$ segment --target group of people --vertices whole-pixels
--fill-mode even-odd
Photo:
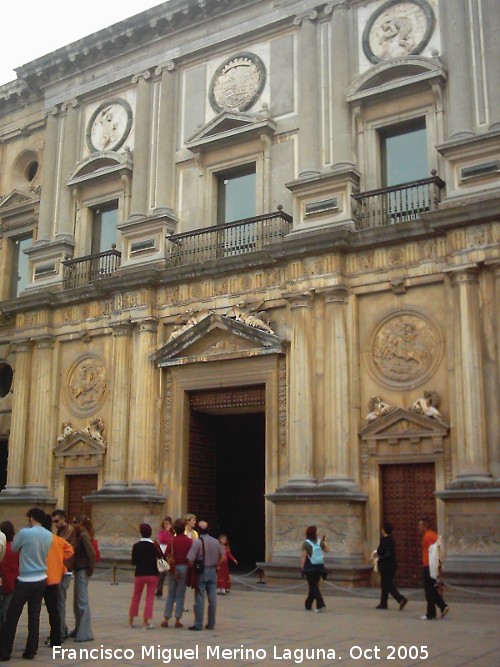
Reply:
[[[421,620],[433,620],[437,618],[437,608],[439,608],[442,619],[449,613],[449,608],[439,592],[437,574],[439,568],[438,535],[430,528],[429,521],[425,516],[418,520],[418,530],[422,537],[422,565],[424,589],[427,603],[426,614],[420,616]],[[327,575],[323,555],[330,550],[325,536],[321,539],[317,538],[317,526],[309,526],[306,530],[306,538],[302,545],[301,554],[301,569],[308,582],[308,595],[305,601],[305,610],[311,610],[316,602],[315,612],[320,612],[326,607],[320,589],[321,579],[325,579]],[[390,594],[399,605],[400,612],[407,605],[408,599],[399,592],[394,583],[394,577],[397,569],[396,546],[392,536],[393,528],[392,523],[385,521],[382,528],[380,542],[372,556],[377,565],[377,569],[380,574],[381,597],[376,609],[383,610],[388,609],[388,598]]]
[[[143,591],[146,590],[142,621],[142,628],[147,629],[152,628],[154,597],[162,597],[165,578],[167,582],[167,597],[161,627],[168,628],[171,619],[175,618],[174,628],[183,628],[181,620],[185,607],[185,596],[187,586],[195,589],[194,611],[194,624],[189,626],[189,630],[198,631],[215,628],[216,612],[216,595],[229,593],[231,583],[228,561],[238,562],[231,553],[226,535],[220,535],[218,540],[209,535],[207,521],[197,522],[196,515],[188,514],[172,522],[171,516],[164,517],[156,541],[152,537],[152,529],[150,524],[142,523],[139,528],[141,539],[132,546],[132,563],[135,567],[134,586],[129,611],[128,624],[130,628],[134,627],[134,619],[139,616],[139,607]],[[169,567],[167,572],[158,572],[158,559],[167,559]],[[205,595],[208,599],[208,622],[203,626]]]
[[[50,633],[46,643],[52,646],[60,646],[69,635],[76,641],[93,641],[88,594],[88,579],[92,576],[96,561],[96,546],[92,522],[86,517],[75,517],[71,525],[67,525],[65,512],[57,508],[50,516],[37,506],[27,512],[28,526],[23,528],[16,534],[12,522],[6,520],[0,524],[0,533],[5,539],[5,546],[0,552],[1,602],[0,625],[0,661],[7,661],[11,658],[18,622],[26,604],[28,611],[28,633],[22,658],[33,659],[38,651],[41,605],[44,600],[49,617]],[[66,597],[72,574],[74,578],[74,604],[75,626],[70,633],[66,624]]]

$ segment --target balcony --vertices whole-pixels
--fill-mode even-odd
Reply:
[[[197,230],[173,235],[168,237],[171,244],[169,256],[167,260],[167,266],[176,267],[202,263],[219,259],[256,252],[263,249],[267,246],[281,242],[286,235],[292,230],[292,218],[281,210],[273,213]]]
[[[91,284],[102,278],[112,275],[120,266],[121,254],[113,245],[111,250],[78,258],[67,260],[63,262],[63,289],[68,289],[80,287]]]
[[[356,203],[355,212],[355,220],[356,230],[362,230],[403,223],[419,219],[422,213],[438,208],[441,197],[441,191],[445,184],[433,169],[431,177],[395,186],[360,193],[352,196]]]

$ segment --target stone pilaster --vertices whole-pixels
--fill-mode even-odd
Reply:
[[[351,433],[349,407],[350,384],[349,356],[346,312],[348,300],[348,287],[338,286],[323,291],[325,306],[325,469],[322,485],[342,489],[357,489],[352,474],[351,451],[357,438]]]
[[[130,486],[137,491],[149,494],[156,491],[154,483],[155,476],[154,467],[156,441],[156,427],[154,420],[156,406],[155,399],[157,393],[155,389],[155,379],[157,370],[150,357],[156,350],[158,321],[152,317],[138,323],[135,344],[133,352],[133,389],[129,440],[131,444],[130,448],[129,473]]]
[[[158,134],[157,142],[159,147],[157,160],[156,189],[156,203],[155,212],[165,212],[171,214],[174,208],[175,142],[174,132],[175,124],[175,108],[177,73],[173,62],[170,62],[156,69],[156,73],[161,75],[159,103]]]
[[[148,183],[150,147],[151,106],[151,87],[149,81],[151,75],[149,70],[133,77],[132,82],[137,84],[137,92],[135,120],[134,158],[131,203],[131,217],[144,217],[148,211],[148,193],[147,189]]]
[[[70,188],[66,185],[65,180],[73,169],[77,161],[79,138],[79,117],[80,113],[79,102],[75,99],[62,105],[62,111],[66,111],[66,115],[64,125],[63,144],[61,154],[61,172],[62,178],[60,186],[59,201],[56,220],[56,239],[73,240],[74,236],[74,222],[73,199]]]
[[[127,448],[129,427],[130,386],[131,378],[130,367],[131,345],[131,337],[133,326],[129,321],[112,324],[113,335],[112,378],[112,396],[113,403],[106,456],[106,468],[104,488],[111,490],[121,490],[127,487],[127,465],[129,453]]]
[[[305,176],[319,173],[320,156],[319,109],[318,93],[319,87],[319,69],[318,36],[316,21],[318,15],[315,9],[305,14],[295,17],[294,25],[300,25],[298,40],[298,72],[299,76],[298,83],[298,107],[300,123],[299,134],[299,176]]]
[[[481,342],[481,321],[479,307],[478,269],[473,266],[458,268],[449,272],[454,293],[454,326],[455,338],[454,355],[455,377],[455,404],[457,408],[455,415],[457,449],[454,476],[454,484],[467,485],[491,481],[491,476],[488,470],[483,361]]]
[[[497,66],[500,61],[500,41],[498,37],[500,34],[500,5],[497,0],[482,0],[481,5],[482,17],[482,27],[484,38],[484,47],[486,76],[489,113],[490,113],[489,124],[489,130],[500,130],[500,68]]]
[[[33,342],[26,339],[14,342],[16,359],[13,392],[12,419],[9,440],[9,450],[7,472],[7,486],[1,495],[16,494],[24,487],[25,473],[26,446],[28,431],[28,413],[30,402],[31,376],[31,363]]]
[[[52,240],[53,231],[54,217],[56,183],[58,140],[58,109],[54,108],[48,112],[46,125],[41,188],[41,195],[39,213],[38,231],[36,244],[43,244]]]
[[[351,60],[348,54],[352,53],[349,14],[349,3],[345,0],[336,0],[325,7],[325,14],[331,14],[331,62],[333,87],[331,91],[332,97],[332,113],[334,124],[333,131],[335,139],[334,146],[333,167],[352,167],[354,163],[353,153],[352,128],[351,113],[346,101],[347,90],[351,79]]]
[[[313,426],[314,384],[314,367],[313,341],[314,333],[314,295],[309,292],[284,295],[289,303],[291,332],[289,402],[289,480],[286,486],[299,487],[308,487],[317,483],[314,474],[314,449]]]
[[[443,59],[448,68],[449,76],[447,84],[449,113],[447,114],[448,130],[448,138],[463,138],[473,135],[473,108],[472,73],[470,69],[470,58],[471,50],[468,0],[440,0],[439,6],[441,31],[443,43]]]
[[[48,481],[50,477],[49,471],[52,458],[51,423],[53,353],[55,341],[54,336],[44,335],[34,339],[34,345],[31,374],[31,383],[35,400],[32,401],[32,417],[30,423],[26,460],[26,493],[42,495],[49,495]]]

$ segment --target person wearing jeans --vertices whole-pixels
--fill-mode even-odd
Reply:
[[[175,628],[183,627],[181,620],[184,609],[184,603],[186,587],[186,577],[188,565],[187,556],[193,542],[185,533],[185,523],[181,520],[177,520],[174,524],[174,531],[175,535],[166,552],[166,556],[172,556],[175,563],[175,568],[170,570],[167,575],[168,589],[168,593],[162,625],[162,627],[168,627],[169,621],[175,606]]]

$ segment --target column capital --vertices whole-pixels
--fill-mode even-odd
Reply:
[[[176,65],[174,61],[168,61],[168,62],[158,65],[156,69],[155,70],[155,75],[159,75],[166,71],[167,72],[172,72],[176,70]]]
[[[42,335],[32,337],[32,341],[34,345],[36,345],[37,349],[53,349],[55,345],[56,338],[54,335],[46,334],[40,334]]]
[[[300,25],[307,20],[314,21],[318,18],[318,13],[316,9],[307,12],[305,12],[302,14],[296,15],[293,21],[294,26],[295,25]]]
[[[12,341],[12,345],[14,349],[14,354],[22,353],[26,353],[31,352],[33,346],[33,340],[27,339],[21,339]]]
[[[471,263],[471,264],[447,267],[443,269],[443,273],[448,274],[450,278],[452,285],[456,285],[466,283],[477,283],[480,270],[479,266],[476,264]]]
[[[132,332],[135,324],[130,321],[121,321],[119,322],[114,322],[110,324],[110,328],[112,329],[112,333],[113,337],[117,337],[130,336]]]
[[[51,108],[46,110],[44,114],[44,118],[47,119],[51,117],[56,117],[60,112],[60,108],[56,105]]]
[[[151,76],[151,72],[148,70],[146,70],[142,72],[137,74],[132,77],[132,83],[136,84],[140,82],[141,81],[147,81]]]
[[[290,309],[301,308],[312,308],[314,302],[315,294],[309,290],[304,292],[282,292],[283,297],[290,305]]]
[[[73,99],[63,102],[61,106],[61,111],[65,112],[71,109],[75,109],[80,106],[80,102],[77,98],[73,98]]]
[[[159,325],[158,319],[151,317],[143,319],[137,323],[137,326],[139,333],[145,332],[152,333],[156,333],[158,329],[158,323]]]
[[[338,10],[350,10],[350,0],[334,0],[326,5],[324,9],[324,15],[334,14]]]
[[[325,305],[336,303],[346,304],[350,293],[350,288],[344,285],[335,285],[316,290],[316,293],[324,298]]]

